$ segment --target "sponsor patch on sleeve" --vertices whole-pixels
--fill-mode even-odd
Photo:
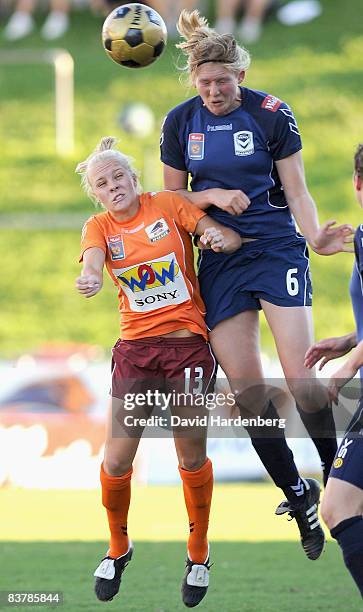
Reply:
[[[107,242],[112,261],[121,260],[125,258],[125,253],[123,240],[121,235],[117,235],[113,236],[107,236]]]
[[[274,96],[270,95],[269,95],[264,98],[264,99],[261,105],[261,107],[272,112],[276,112],[278,110],[282,103],[282,101],[278,98]]]

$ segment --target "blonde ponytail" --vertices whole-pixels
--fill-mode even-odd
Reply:
[[[211,62],[217,62],[222,64],[228,69],[237,74],[249,67],[250,63],[250,56],[248,51],[239,45],[234,37],[230,34],[219,34],[214,30],[210,28],[207,19],[199,14],[199,10],[188,11],[184,9],[181,13],[177,25],[178,32],[186,40],[176,45],[187,57],[187,64],[184,69],[189,75],[191,82],[195,82],[197,68],[204,63]]]

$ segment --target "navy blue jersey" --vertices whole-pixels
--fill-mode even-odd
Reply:
[[[179,170],[187,171],[191,178],[191,191],[202,191],[209,188],[238,189],[246,193],[251,201],[250,207],[240,215],[234,216],[214,206],[208,208],[208,214],[225,225],[231,227],[244,236],[259,238],[275,238],[295,235],[296,228],[285,198],[276,167],[275,162],[294,154],[302,148],[299,132],[294,116],[288,105],[277,98],[265,93],[241,87],[242,105],[225,116],[216,116],[205,107],[199,95],[173,108],[166,117],[161,138],[161,160],[167,165]]]
[[[357,343],[363,340],[363,224],[357,227],[354,239],[355,260],[350,285],[350,292],[356,325],[357,335]],[[360,370],[360,375],[363,380],[363,366]]]
[[[356,411],[345,433],[340,446],[338,450],[329,476],[342,480],[362,489],[363,489],[363,472],[362,468],[363,462],[363,394]],[[355,259],[350,285],[350,294],[356,323],[357,335],[357,342],[363,341],[363,224],[357,228],[354,239]],[[363,367],[360,368],[361,386],[363,388]]]
[[[342,480],[362,489],[363,489],[363,400],[361,399],[358,405],[357,409],[350,422],[344,435],[341,443],[337,451],[329,476]]]

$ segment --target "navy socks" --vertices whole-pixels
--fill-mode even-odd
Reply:
[[[278,487],[282,489],[289,502],[296,506],[303,500],[305,492],[304,483],[300,477],[296,466],[294,460],[293,454],[286,441],[284,431],[277,426],[273,427],[269,426],[261,427],[247,427],[246,429],[251,439],[252,444],[264,466],[274,482]],[[267,409],[263,416],[264,419],[278,419],[279,416],[271,401],[270,401]]]
[[[330,470],[337,451],[336,430],[332,410],[331,408],[327,407],[316,412],[312,413],[304,412],[297,404],[297,408],[302,421],[320,456],[323,472],[324,487],[326,484]]]
[[[342,550],[345,564],[357,586],[363,598],[363,517],[359,515],[344,520],[331,530],[331,536],[337,540]]]

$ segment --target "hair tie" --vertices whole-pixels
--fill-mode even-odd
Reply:
[[[196,67],[198,67],[202,65],[203,64],[212,62],[213,63],[223,63],[228,64],[232,63],[222,59],[206,59],[197,63]]]

